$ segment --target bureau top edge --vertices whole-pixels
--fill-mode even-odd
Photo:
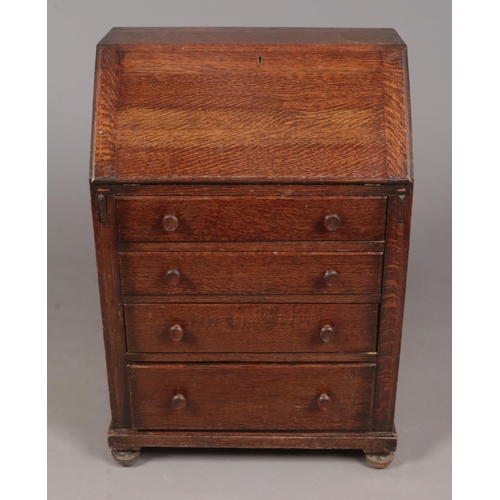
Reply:
[[[333,179],[324,180],[312,179],[290,179],[246,178],[222,178],[222,179],[206,177],[181,178],[177,179],[163,178],[137,178],[127,179],[101,178],[95,177],[91,167],[89,175],[89,184],[94,185],[111,186],[111,185],[128,187],[129,186],[152,186],[156,185],[165,186],[175,186],[179,187],[196,185],[209,187],[240,186],[249,186],[253,185],[260,186],[289,187],[296,186],[311,187],[320,186],[327,187],[331,186],[344,187],[381,187],[386,186],[387,188],[408,186],[412,186],[414,182],[413,171],[406,177],[381,179],[377,178],[372,179],[368,178],[350,179],[347,181],[341,179],[337,180]]]
[[[264,27],[114,27],[102,38],[97,47],[164,45],[241,45],[245,46],[266,45],[316,45],[341,46],[362,49],[373,45],[382,46],[406,47],[405,43],[393,28],[314,28],[296,27],[292,28]]]

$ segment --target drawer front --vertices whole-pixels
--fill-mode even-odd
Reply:
[[[304,198],[250,197],[158,197],[119,197],[116,204],[119,241],[260,241],[363,240],[385,240],[386,197],[308,197]]]
[[[124,294],[292,294],[378,294],[381,288],[382,253],[378,252],[367,253],[285,252],[120,252],[120,261],[122,277],[122,289]]]
[[[127,351],[132,352],[199,353],[204,352],[223,353],[246,352],[251,353],[282,352],[367,352],[376,350],[378,304],[125,304],[124,309],[127,343]]]
[[[336,430],[365,430],[370,428],[375,366],[371,364],[353,365],[342,364],[292,365],[274,364],[158,365],[129,365],[129,372],[133,425],[134,429],[169,430]]]

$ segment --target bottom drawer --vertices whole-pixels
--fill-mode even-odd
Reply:
[[[363,430],[370,429],[375,369],[375,364],[198,364],[174,365],[166,364],[128,365],[129,372],[133,425],[135,429],[166,430]]]

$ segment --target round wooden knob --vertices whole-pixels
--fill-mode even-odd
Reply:
[[[331,214],[325,216],[324,223],[325,228],[330,231],[333,231],[338,229],[341,223],[340,218],[337,214]]]
[[[172,232],[176,230],[179,224],[178,220],[175,216],[171,215],[166,215],[163,217],[162,224],[164,229],[169,232]]]
[[[338,281],[338,273],[334,270],[327,270],[324,274],[324,281],[327,286],[331,286]]]
[[[318,398],[317,403],[319,408],[323,410],[330,408],[332,404],[332,400],[331,399],[328,395],[323,393]]]
[[[187,400],[184,396],[183,394],[179,393],[173,397],[172,402],[172,407],[177,410],[179,410],[185,408],[187,404]]]
[[[170,286],[175,286],[179,284],[180,280],[180,273],[177,269],[168,270],[165,276],[166,283]]]
[[[320,335],[321,340],[324,342],[331,342],[334,338],[334,329],[329,325],[324,325],[321,330]]]
[[[171,340],[175,341],[179,341],[183,338],[184,332],[181,326],[179,325],[174,325],[170,328],[169,332],[169,336]]]

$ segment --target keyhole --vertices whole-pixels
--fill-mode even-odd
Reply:
[[[258,56],[258,64],[262,64],[263,59],[262,56]]]

